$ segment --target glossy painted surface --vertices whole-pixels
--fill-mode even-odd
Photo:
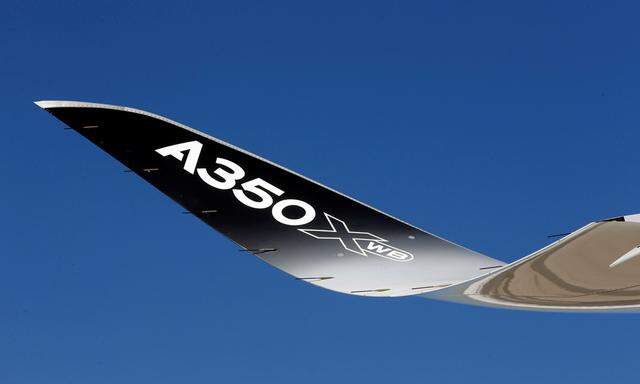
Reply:
[[[182,206],[190,213],[264,261],[302,280],[321,287],[349,294],[371,296],[398,296],[413,295],[464,281],[484,273],[485,268],[494,268],[504,263],[442,239],[260,157],[164,117],[131,108],[91,103],[67,101],[45,101],[38,104],[80,134],[121,162],[128,168]],[[301,223],[301,205],[315,213]],[[292,210],[277,210],[283,202],[299,204]]]
[[[131,108],[82,102],[49,101],[37,103],[181,205],[189,212],[261,259],[301,280],[335,291],[363,296],[397,296],[420,295],[425,297],[471,304],[517,309],[577,311],[633,310],[640,305],[640,257],[640,218],[636,215],[592,223],[521,260],[509,265],[439,238],[302,176],[241,149],[163,117]],[[287,202],[297,202],[298,213],[276,208]],[[307,207],[302,217],[299,207]]]

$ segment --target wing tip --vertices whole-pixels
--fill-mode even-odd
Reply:
[[[34,101],[34,104],[41,108],[46,110],[48,106],[51,101],[44,100],[40,100],[38,101]]]

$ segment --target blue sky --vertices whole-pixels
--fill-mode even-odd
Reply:
[[[545,380],[588,383],[637,378],[638,315],[528,313],[469,307],[420,299],[370,299],[337,294],[301,283],[246,254],[134,176],[122,172],[123,167],[31,103],[40,99],[72,99],[126,105],[162,114],[268,158],[436,234],[501,260],[512,261],[548,243],[547,234],[570,231],[594,219],[640,212],[638,168],[640,64],[638,2],[382,1],[141,3],[9,1],[0,14],[0,93],[3,143],[0,160],[3,249],[0,253],[0,383],[130,383],[289,382],[448,383],[477,381],[535,383]]]

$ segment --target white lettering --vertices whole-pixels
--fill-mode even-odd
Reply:
[[[184,165],[184,169],[189,173],[194,174],[194,173],[202,147],[201,143],[197,141],[193,141],[169,146],[158,149],[155,151],[164,157],[170,155],[182,162],[184,156],[183,152],[188,151],[186,160]]]

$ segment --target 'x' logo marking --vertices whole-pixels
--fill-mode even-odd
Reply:
[[[352,252],[365,256],[367,256],[365,252],[357,242],[357,240],[386,242],[386,240],[380,237],[367,232],[362,232],[350,231],[345,222],[326,213],[324,213],[331,228],[332,229],[299,229],[300,231],[317,239],[329,239],[338,240],[344,248]]]

